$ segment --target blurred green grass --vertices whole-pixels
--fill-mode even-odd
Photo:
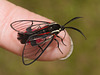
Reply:
[[[100,9],[100,0],[76,0],[78,1],[74,0],[28,0],[30,1],[24,0],[7,0],[13,3],[29,10],[51,19],[61,24],[63,24],[73,17],[78,16],[84,17],[84,18],[73,22],[68,25],[76,27],[83,31],[87,38],[87,40],[84,40],[84,39],[79,33],[75,32],[72,30],[67,30],[72,38],[74,42],[74,50],[72,55],[66,60],[62,61],[44,62],[36,62],[33,64],[29,66],[24,66],[21,61],[21,57],[11,53],[3,49],[0,49],[0,75],[62,75],[60,74],[67,75],[100,75],[100,43],[99,45],[100,41],[100,20],[99,22],[100,16],[99,17]]]

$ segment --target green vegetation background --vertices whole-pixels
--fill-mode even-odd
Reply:
[[[84,39],[78,32],[71,30],[67,30],[72,38],[74,43],[74,50],[72,55],[67,59],[63,61],[59,61],[43,62],[38,62],[38,61],[33,64],[29,66],[24,66],[21,61],[21,57],[7,51],[3,49],[0,49],[0,75],[63,75],[100,75],[100,20],[100,0],[7,0],[13,3],[29,10],[51,19],[61,24],[63,24],[73,17],[78,16],[85,17],[82,19],[80,19],[73,22],[68,25],[71,26],[76,27],[83,31],[87,38],[87,40]]]

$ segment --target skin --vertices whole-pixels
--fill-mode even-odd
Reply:
[[[1,47],[13,53],[21,56],[22,54],[23,47],[24,45],[20,43],[17,39],[17,32],[13,30],[10,26],[11,23],[18,20],[36,20],[45,21],[52,22],[52,20],[46,18],[35,13],[29,11],[21,7],[15,5],[5,0],[0,0],[0,47]],[[58,39],[60,46],[61,51],[62,49],[63,54],[61,53],[57,47],[57,45],[56,41],[53,41],[52,43],[46,50],[43,54],[38,60],[47,61],[56,60],[67,56],[70,50],[71,44],[70,37],[66,31],[66,35],[64,41],[64,43],[68,46],[63,45],[61,41],[59,40],[61,39]],[[62,32],[59,33],[59,36],[63,38],[64,34],[63,30]]]

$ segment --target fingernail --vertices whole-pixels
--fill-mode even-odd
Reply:
[[[73,42],[70,36],[71,43],[71,47],[69,52],[67,56],[65,57],[60,59],[60,60],[64,60],[68,58],[68,56],[69,58],[73,51]]]

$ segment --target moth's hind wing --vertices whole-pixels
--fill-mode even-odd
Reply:
[[[37,45],[34,44],[34,46],[30,45],[32,44],[26,43],[23,49],[22,56],[22,61],[24,65],[29,65],[36,61],[36,60],[40,58],[40,57],[51,43],[53,41],[53,37],[52,36],[48,36],[50,37],[43,38],[43,42],[41,44]],[[30,40],[32,39],[28,39],[28,41]],[[48,38],[50,39],[45,39]]]

